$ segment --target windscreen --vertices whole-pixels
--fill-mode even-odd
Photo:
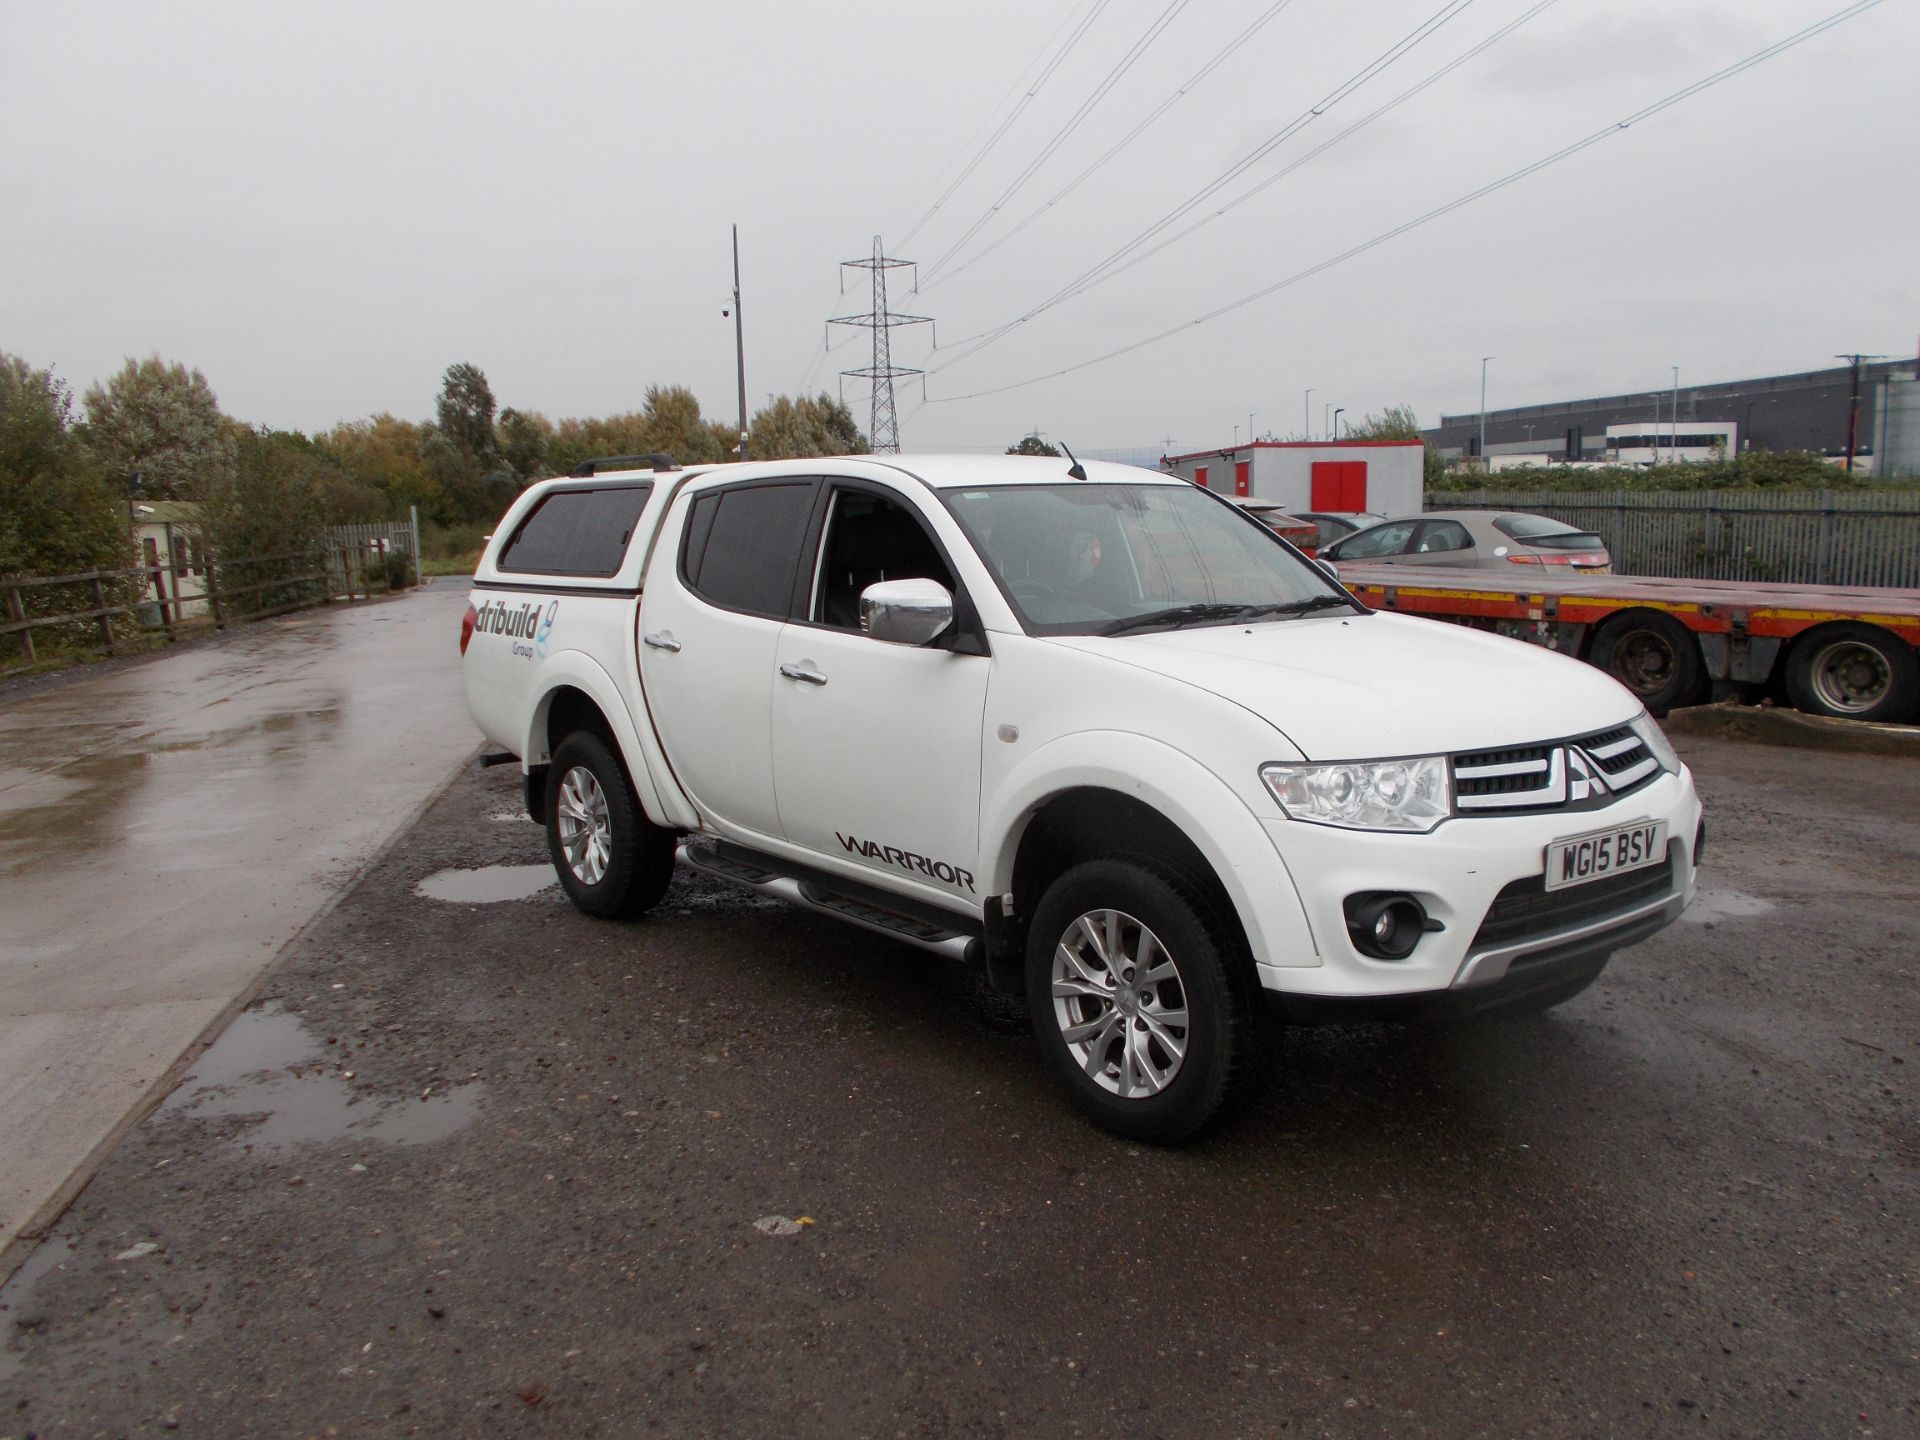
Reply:
[[[1255,619],[1279,619],[1323,609],[1358,610],[1335,582],[1287,548],[1273,532],[1205,492],[1189,486],[1080,483],[1043,486],[984,487],[943,492],[944,500],[994,574],[1029,631],[1036,634],[1118,633]]]

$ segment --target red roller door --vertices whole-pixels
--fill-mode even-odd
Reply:
[[[1317,461],[1311,463],[1311,509],[1316,511],[1355,512],[1366,510],[1368,463],[1363,460]]]

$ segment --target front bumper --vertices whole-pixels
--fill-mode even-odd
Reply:
[[[1313,956],[1257,956],[1263,986],[1291,996],[1333,999],[1380,999],[1450,992],[1485,992],[1552,970],[1600,962],[1614,950],[1639,942],[1678,918],[1692,897],[1702,814],[1689,771],[1665,775],[1602,810],[1455,818],[1423,836],[1353,832],[1283,820],[1263,821],[1301,896],[1317,954]],[[1638,819],[1665,819],[1668,827],[1667,864],[1549,893],[1543,885],[1546,848],[1552,841]],[[1394,892],[1412,895],[1442,928],[1424,935],[1410,956],[1393,962],[1361,955],[1347,933],[1343,901],[1360,892]]]

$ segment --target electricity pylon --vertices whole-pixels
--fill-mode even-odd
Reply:
[[[840,372],[843,377],[871,379],[872,387],[870,438],[872,454],[898,454],[900,449],[898,419],[892,382],[898,377],[920,375],[920,370],[892,366],[890,355],[890,330],[898,326],[932,322],[930,317],[897,314],[888,310],[886,271],[914,263],[884,256],[881,236],[874,236],[872,257],[843,263],[845,267],[870,269],[872,279],[872,309],[869,313],[832,318],[827,324],[861,325],[872,329],[872,360],[870,366]]]

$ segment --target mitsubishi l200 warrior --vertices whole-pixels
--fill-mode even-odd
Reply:
[[[1259,1072],[1277,1021],[1392,1015],[1436,1007],[1537,1011],[1592,984],[1611,954],[1674,921],[1691,897],[1704,831],[1692,777],[1637,701],[1614,680],[1576,661],[1487,633],[1371,611],[1269,529],[1185,480],[1132,468],[1043,458],[935,456],[816,459],[681,469],[660,456],[599,463],[529,488],[506,514],[480,562],[461,636],[466,694],[481,731],[518,761],[565,892],[589,915],[635,916],[662,898],[677,861],[986,969],[996,987],[1025,995],[1045,1057],[1085,1113],[1115,1132],[1161,1142],[1189,1136]]]

